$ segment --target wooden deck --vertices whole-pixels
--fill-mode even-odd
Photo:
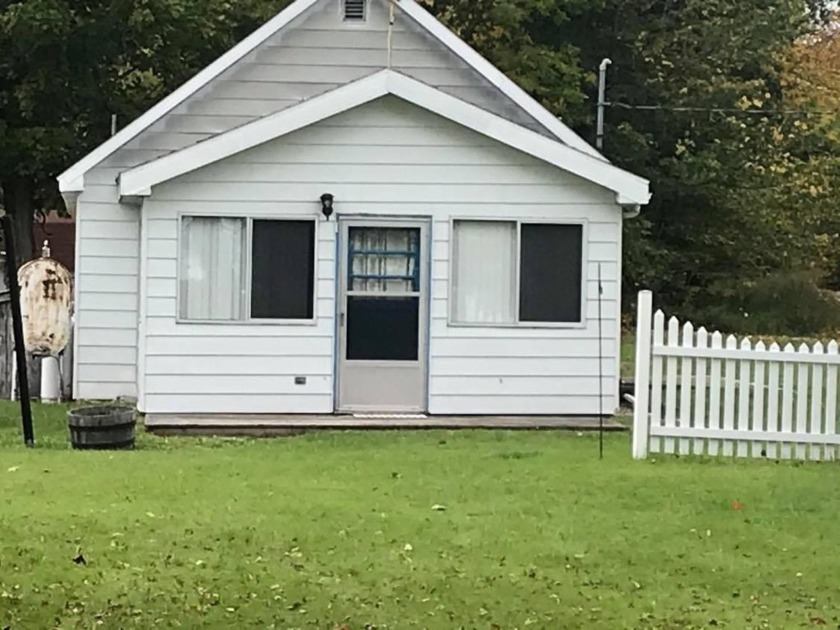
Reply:
[[[155,433],[182,434],[197,433],[264,435],[297,433],[304,430],[328,429],[333,430],[470,429],[530,429],[580,431],[598,431],[599,419],[591,417],[522,416],[432,416],[368,414],[356,416],[348,415],[292,415],[154,414],[145,417],[144,422],[147,429]],[[628,427],[611,417],[604,419],[603,426],[606,431],[626,431]]]

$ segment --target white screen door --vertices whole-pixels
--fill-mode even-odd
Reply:
[[[422,412],[426,405],[426,346],[428,323],[427,223],[421,221],[342,219],[340,223],[340,293],[338,307],[339,345],[338,410],[348,412]]]

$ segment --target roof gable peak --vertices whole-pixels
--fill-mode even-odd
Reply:
[[[59,191],[70,193],[83,191],[85,174],[142,133],[280,31],[306,14],[322,0],[295,0],[282,11],[158,103],[58,176]],[[604,157],[522,89],[445,26],[414,0],[367,0],[389,2],[494,86],[564,144],[595,159],[606,162]]]

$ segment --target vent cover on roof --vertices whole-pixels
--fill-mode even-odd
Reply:
[[[365,11],[367,0],[343,0],[344,15],[344,19],[348,21],[365,21]]]

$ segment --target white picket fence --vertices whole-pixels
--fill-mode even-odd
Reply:
[[[690,322],[682,325],[675,317],[667,320],[661,311],[652,312],[652,295],[648,290],[639,293],[638,311],[633,439],[633,457],[644,458],[650,453],[822,460],[835,459],[840,442],[837,419],[840,357],[837,341],[798,346],[759,343],[694,328]]]

